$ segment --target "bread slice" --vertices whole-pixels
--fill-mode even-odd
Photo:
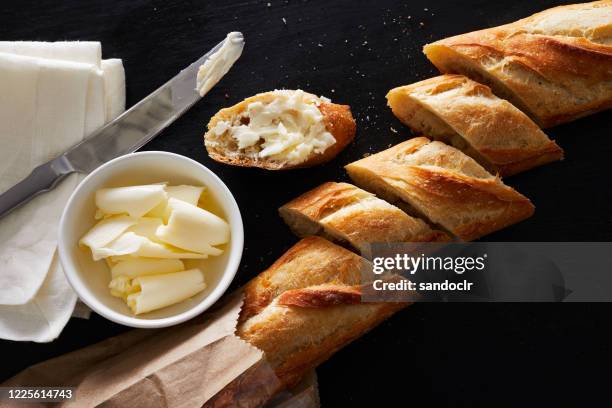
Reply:
[[[363,253],[367,250],[370,243],[389,242],[413,242],[446,241],[451,240],[446,233],[433,229],[422,220],[409,215],[397,207],[379,198],[372,194],[347,183],[327,182],[280,207],[279,212],[281,216],[296,235],[302,237],[310,235],[321,235],[336,242],[347,243]]]
[[[257,314],[275,298],[287,290],[323,284],[338,283],[350,286],[359,285],[361,278],[361,268],[368,263],[365,259],[346,249],[332,243],[321,237],[311,236],[301,240],[286,252],[271,266],[248,283],[244,288],[245,302],[239,319],[243,321]]]
[[[361,303],[360,275],[363,264],[369,264],[366,260],[347,250],[318,237],[309,237],[300,241],[280,258],[274,265],[247,284],[245,288],[245,299],[236,334],[246,341],[264,351],[266,358],[279,380],[278,390],[288,388],[296,384],[304,374],[325,360],[342,347],[374,327],[395,312],[409,305],[409,303]]]
[[[345,167],[356,184],[399,206],[403,204],[405,209],[417,216],[422,217],[452,233],[459,238],[466,241],[473,240],[530,217],[534,213],[534,208],[529,199],[507,186],[497,177],[490,174],[474,160],[458,150],[441,142],[430,140],[424,137],[417,137],[365,158],[349,164]]]
[[[294,290],[269,304],[262,312],[238,326],[237,335],[251,344],[264,351],[267,358],[281,384],[279,388],[284,389],[292,387],[310,370],[326,360],[342,347],[364,334],[396,312],[407,306],[409,303],[355,303],[355,295],[359,288],[336,285],[323,285]]]
[[[471,80],[461,75],[443,75],[408,85],[392,89],[387,95],[388,104],[397,118],[416,132],[453,145],[472,157],[493,174],[498,173],[502,176],[509,176],[552,161],[559,160],[563,157],[563,151],[555,142],[551,141],[531,119],[510,103],[495,96],[488,87]]]
[[[463,74],[479,82],[489,85],[498,96],[508,100],[531,117],[542,127],[549,127],[573,120],[612,107],[612,1],[606,0],[551,8],[510,24],[460,35],[437,41],[424,47],[425,54],[441,72]]]
[[[320,98],[300,90],[278,90],[255,95],[231,107],[220,110],[210,121],[204,138],[206,148],[211,158],[220,162],[237,166],[258,167],[270,170],[279,170],[314,166],[331,160],[351,142],[355,135],[356,125],[349,106],[334,104],[325,98]]]

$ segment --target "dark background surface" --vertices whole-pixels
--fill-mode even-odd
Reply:
[[[423,44],[443,37],[508,22],[563,2],[526,0],[414,1],[120,1],[96,1],[0,1],[0,40],[99,40],[103,43],[103,58],[122,57],[126,69],[128,106],[134,104],[220,41],[228,31],[241,30],[247,39],[244,54],[228,75],[200,102],[147,146],[144,150],[164,150],[186,155],[208,166],[224,180],[235,195],[243,214],[246,235],[243,262],[233,286],[241,285],[269,265],[296,241],[277,215],[276,207],[326,180],[348,180],[342,166],[370,152],[375,152],[408,138],[410,132],[393,117],[383,98],[388,89],[436,75],[435,69],[420,52]],[[610,405],[609,374],[612,353],[611,308],[609,304],[455,304],[419,304],[405,310],[338,353],[318,369],[322,406],[495,406]],[[260,91],[298,87],[351,106],[358,123],[357,140],[332,162],[318,168],[280,173],[224,166],[209,160],[201,144],[206,122],[219,109]],[[535,217],[486,238],[491,241],[609,241],[612,224],[610,174],[612,120],[609,111],[546,131],[565,150],[567,159],[505,180],[532,200],[537,207]],[[89,321],[72,320],[57,341],[47,344],[0,342],[0,380],[6,379],[27,366],[127,330],[95,315]]]

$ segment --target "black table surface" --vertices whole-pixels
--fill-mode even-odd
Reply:
[[[243,215],[246,235],[243,261],[233,287],[239,286],[271,264],[281,253],[297,241],[277,215],[276,207],[324,181],[348,179],[342,165],[406,139],[411,133],[392,116],[383,97],[388,89],[436,75],[436,71],[420,51],[424,44],[439,38],[509,22],[563,2],[549,0],[379,1],[142,1],[1,1],[0,6],[0,40],[99,40],[103,44],[103,58],[122,58],[126,69],[128,106],[137,102],[234,30],[242,31],[247,39],[244,54],[228,75],[200,102],[143,149],[164,150],[188,156],[208,166],[224,180],[235,195]],[[582,405],[591,402],[609,406],[609,375],[601,375],[611,364],[610,305],[603,304],[419,304],[405,310],[345,348],[318,369],[323,406],[497,406]],[[316,168],[287,172],[271,172],[225,166],[212,161],[203,148],[202,137],[207,121],[216,111],[255,93],[278,88],[301,88],[351,106],[358,123],[357,139],[331,163]],[[609,161],[612,153],[612,123],[609,111],[546,131],[565,149],[566,159],[505,180],[531,199],[537,207],[535,217],[487,237],[491,241],[609,241],[612,223]],[[0,381],[29,365],[93,343],[126,330],[94,314],[89,320],[72,319],[57,341],[46,344],[1,341]]]

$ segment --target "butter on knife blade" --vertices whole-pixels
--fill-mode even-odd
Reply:
[[[242,33],[238,32],[229,32],[223,46],[208,58],[199,68],[197,75],[197,80],[196,89],[202,97],[211,90],[229,70],[233,65],[237,59],[241,56],[245,43]]]

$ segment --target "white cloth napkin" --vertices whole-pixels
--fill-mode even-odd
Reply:
[[[95,65],[96,67],[101,68],[101,58],[102,52],[100,42],[81,41],[73,42],[48,42],[26,41],[0,41],[0,52],[26,56],[83,63]]]
[[[125,80],[125,73],[121,59],[109,59],[101,61],[101,68],[103,72],[105,87],[106,111],[106,121],[108,122],[117,117],[124,112],[125,108],[126,93]]]
[[[67,282],[56,255],[55,254],[48,274],[37,294],[31,301],[23,305],[5,306],[0,306],[0,336],[6,339],[20,341],[48,342],[56,338],[65,326],[70,318],[77,299],[75,294]]]
[[[4,191],[28,175],[32,169],[57,155],[83,138],[87,104],[90,81],[94,86],[95,66],[58,60],[51,60],[0,53],[0,193]],[[76,184],[76,177],[72,176],[51,192],[39,196],[0,221],[0,304],[17,305],[29,302],[39,289],[49,270],[56,246],[57,222],[65,203]]]
[[[91,42],[56,43],[23,42],[15,43],[0,42],[0,193],[23,178],[36,166],[54,157],[123,111],[125,106],[124,93],[118,90],[125,88],[123,68],[120,60],[115,60],[105,70],[100,59],[100,44]],[[58,222],[67,199],[83,176],[71,175],[52,191],[39,196],[0,221],[0,338],[41,342],[50,341],[57,337],[72,313],[76,299],[65,278],[56,256],[56,243]]]

